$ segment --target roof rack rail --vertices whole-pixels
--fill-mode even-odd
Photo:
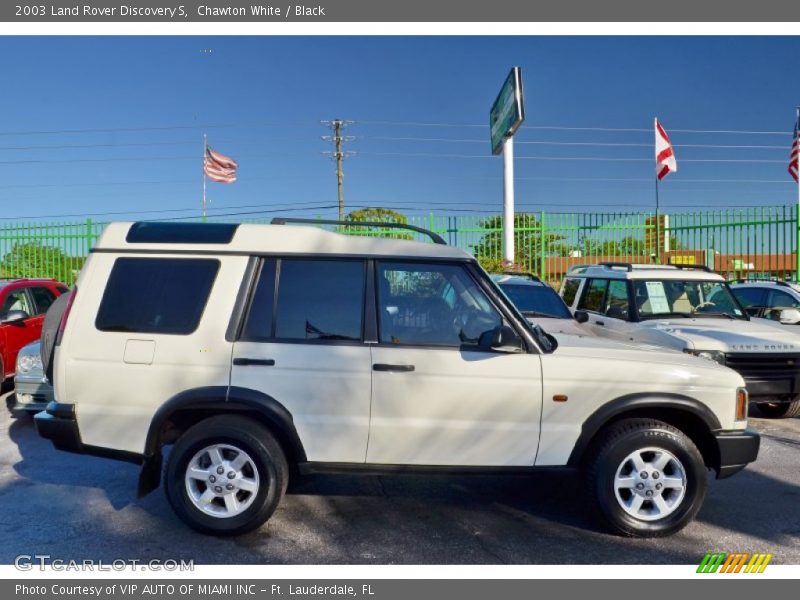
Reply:
[[[706,272],[713,273],[714,271],[706,265],[691,265],[673,264],[671,263],[668,265],[682,270],[700,270]]]
[[[529,272],[517,271],[502,271],[502,275],[515,276],[529,279],[533,281],[540,282],[541,278],[534,274]]]
[[[633,264],[624,262],[601,262],[597,265],[612,268],[616,267],[621,268],[625,268],[629,272],[633,271]]]
[[[328,220],[301,218],[274,217],[270,223],[274,225],[281,225],[294,223],[299,224],[313,224],[336,225],[384,228],[402,229],[419,233],[430,237],[434,243],[442,245],[447,245],[446,241],[439,235],[429,230],[411,225],[391,222],[372,222]]]
[[[739,284],[754,283],[772,283],[779,286],[788,287],[792,287],[791,283],[784,280],[780,280],[776,278],[765,278],[753,279],[739,278],[734,282]]]

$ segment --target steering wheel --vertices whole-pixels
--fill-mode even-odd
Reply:
[[[692,313],[702,312],[701,308],[702,309],[706,307],[716,307],[716,303],[709,301],[704,301],[697,305],[692,311]]]

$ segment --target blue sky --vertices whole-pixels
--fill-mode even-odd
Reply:
[[[290,214],[334,216],[336,199],[334,164],[320,153],[331,148],[319,138],[327,133],[319,120],[337,118],[355,120],[345,133],[356,137],[345,146],[356,153],[345,161],[345,198],[348,208],[384,205],[410,214],[499,212],[502,200],[502,159],[489,155],[488,109],[511,65],[523,68],[527,117],[516,139],[517,204],[520,209],[568,212],[646,210],[654,205],[651,120],[658,115],[676,145],[679,170],[661,185],[662,206],[675,213],[712,207],[778,205],[797,202],[797,191],[786,171],[795,106],[800,103],[800,81],[792,76],[800,50],[800,38],[720,37],[715,38],[561,37],[166,37],[151,38],[0,37],[5,84],[0,99],[0,198],[2,218],[119,212],[94,219],[157,218],[196,214],[200,206],[202,134],[207,131],[211,146],[240,161],[239,182],[231,186],[209,183],[212,213],[301,210]],[[641,129],[646,131],[550,130],[542,127]],[[729,130],[779,133],[702,133],[682,130]],[[641,160],[574,160],[581,157]],[[708,146],[767,146],[712,148]]]

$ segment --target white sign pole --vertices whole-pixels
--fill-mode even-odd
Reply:
[[[504,260],[515,263],[514,231],[515,227],[514,218],[515,209],[514,204],[514,164],[513,137],[507,137],[503,143],[503,162],[504,176],[503,180],[504,198],[503,236],[504,242]]]

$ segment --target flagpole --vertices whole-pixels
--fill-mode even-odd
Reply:
[[[207,135],[205,132],[203,135],[203,144],[204,148],[203,153],[203,192],[201,210],[202,222],[206,222],[206,208],[207,204],[206,193],[206,182],[205,161],[207,154],[208,145],[207,142]]]
[[[800,151],[798,151],[796,159],[796,164],[798,171],[798,179],[797,183],[798,189],[798,202],[796,210],[796,262],[795,283],[800,283]],[[796,109],[796,113],[795,136],[800,136],[800,105]],[[793,140],[793,148],[794,146],[795,140]]]
[[[656,168],[654,169],[655,181],[655,210],[656,230],[655,235],[656,257],[656,264],[661,264],[660,230],[659,199],[659,181],[658,176],[659,172],[658,167],[658,163],[656,163]],[[657,138],[658,134],[657,123],[657,116],[654,119],[654,142],[656,149],[658,143]]]

